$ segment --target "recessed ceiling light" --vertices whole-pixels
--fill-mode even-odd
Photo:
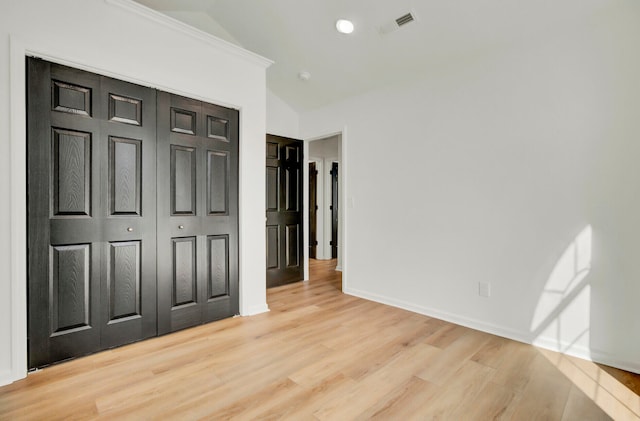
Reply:
[[[352,33],[354,29],[354,25],[351,21],[344,19],[338,19],[336,23],[336,29],[341,33],[348,34]]]
[[[302,81],[306,81],[310,80],[311,76],[311,74],[307,71],[300,71],[298,74],[298,78]]]

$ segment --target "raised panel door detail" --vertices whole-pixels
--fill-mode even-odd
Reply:
[[[159,91],[157,97],[158,125],[157,199],[158,289],[158,332],[162,334],[231,316],[238,313],[238,160],[239,112],[196,100]]]
[[[266,149],[266,155],[267,159],[279,159],[279,155],[278,153],[279,149],[279,145],[277,143],[267,142]]]
[[[268,288],[297,281],[303,279],[303,267],[301,263],[303,251],[295,247],[302,247],[303,238],[302,225],[304,219],[301,211],[303,207],[301,202],[303,185],[301,179],[303,172],[302,164],[303,160],[303,141],[274,135],[266,134],[267,152],[271,151],[272,157],[277,155],[277,159],[267,157],[266,162],[267,204],[266,215],[267,237],[267,258],[266,283]]]
[[[140,309],[141,299],[140,294],[141,280],[140,265],[141,241],[131,241],[129,242],[113,242],[109,243],[108,281],[109,323],[117,322],[121,319],[125,318],[128,320],[133,317],[140,317],[141,312]]]
[[[208,298],[210,299],[222,296],[227,296],[229,293],[229,240],[228,235],[220,235],[216,236],[207,236],[208,252]]]
[[[295,267],[299,266],[299,255],[300,243],[299,245],[300,238],[299,225],[295,224],[296,225],[286,225],[286,248],[286,263],[287,267]]]
[[[266,226],[266,234],[267,248],[266,252],[267,256],[267,269],[278,268],[279,266],[279,230],[277,225]]]
[[[286,176],[286,211],[298,211],[299,171],[297,168],[285,168]]]
[[[173,132],[192,135],[196,135],[196,113],[191,111],[183,110],[175,108],[171,108],[170,127]]]
[[[109,176],[110,184],[109,189],[110,215],[141,215],[142,173],[141,165],[142,159],[141,154],[142,140],[109,137]]]
[[[122,123],[140,126],[142,125],[142,100],[136,99],[114,94],[109,94],[109,120]]]
[[[278,176],[279,172],[279,168],[275,167],[266,167],[266,211],[277,211],[279,208],[279,185],[280,185]]]
[[[158,187],[157,173],[157,90],[37,59],[26,58],[26,168],[29,182],[26,188],[28,312],[27,322],[29,331],[28,368],[35,368],[147,338],[157,333],[157,230]],[[164,283],[170,292],[170,235],[164,239],[166,265]],[[169,181],[167,176],[162,194],[167,198],[164,213],[168,215]],[[163,165],[169,173],[169,144],[163,150]],[[162,121],[167,132],[169,117],[168,112]]]
[[[61,215],[90,216],[91,212],[90,195],[91,189],[91,134],[54,128],[53,130],[52,163],[53,175],[52,179],[53,215]]]
[[[298,147],[286,146],[285,149],[285,156],[287,161],[291,161],[295,163],[299,162],[298,161]]]
[[[52,110],[57,111],[86,116],[91,116],[91,90],[92,89],[59,81],[53,80],[52,83]]]
[[[173,307],[184,305],[197,302],[197,286],[196,263],[196,237],[189,237],[185,238],[172,238],[173,248]]]
[[[171,215],[195,215],[196,211],[196,152],[194,148],[186,147],[175,145],[171,145],[171,187]]]
[[[51,336],[56,336],[90,328],[89,316],[90,312],[90,260],[91,248],[90,244],[55,246],[50,247],[51,257],[50,289],[49,287]]]
[[[208,213],[213,215],[218,214],[228,214],[228,200],[229,180],[228,167],[229,157],[227,152],[208,151],[207,155],[207,173]]]
[[[212,116],[207,116],[207,137],[229,142],[229,124],[228,120]]]

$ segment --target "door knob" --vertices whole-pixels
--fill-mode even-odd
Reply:
[[[132,227],[128,227],[127,230],[128,232],[132,232],[133,230],[133,228]]]
[[[180,230],[184,229],[184,226],[183,225],[179,225],[178,227]]]

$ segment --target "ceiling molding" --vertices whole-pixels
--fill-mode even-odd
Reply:
[[[108,4],[113,5],[177,31],[238,57],[260,66],[266,69],[274,63],[273,61],[257,54],[244,49],[236,45],[207,33],[166,15],[151,9],[143,5],[130,0],[103,0]]]

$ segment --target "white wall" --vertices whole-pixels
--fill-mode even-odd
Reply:
[[[267,310],[265,289],[264,178],[266,115],[266,93],[265,68],[270,64],[267,60],[179,24],[168,25],[166,17],[153,13],[139,14],[140,5],[123,0],[60,0],[54,1],[23,0],[18,2],[0,1],[0,144],[3,151],[0,155],[0,193],[4,199],[0,203],[0,287],[0,385],[26,375],[26,297],[25,110],[25,54],[34,54],[48,59],[110,76],[215,103],[240,109],[240,306],[243,316]]]
[[[314,156],[324,158],[337,160],[339,155],[339,145],[340,135],[334,135],[327,138],[315,140],[309,142],[309,152],[310,156]]]
[[[350,265],[344,291],[495,333],[640,372],[640,164],[640,48],[640,2],[621,0],[590,20],[573,26],[546,30],[537,39],[434,70],[417,83],[400,84],[301,115],[301,136],[309,139],[341,127],[349,127],[343,164],[347,170],[346,259]],[[490,283],[491,297],[479,297],[479,282]]]
[[[267,88],[267,133],[294,138],[298,138],[298,132],[299,118],[298,114],[291,106],[270,90]],[[186,11],[164,10],[163,13],[175,19],[177,19],[203,31],[213,34],[217,37],[242,47],[241,43],[236,39],[221,25],[206,12],[196,11]],[[148,3],[144,0],[141,0],[140,3]]]
[[[278,96],[268,89],[267,90],[267,100],[266,104],[267,114],[267,133],[297,139],[299,138],[299,116],[297,112]]]
[[[218,38],[232,43],[238,46],[243,47],[239,41],[234,38],[231,34],[206,12],[193,10],[186,10],[182,11],[174,10],[161,10],[161,13],[185,23],[186,23],[193,27],[213,35]],[[149,2],[142,0],[137,3],[145,4]]]

